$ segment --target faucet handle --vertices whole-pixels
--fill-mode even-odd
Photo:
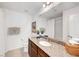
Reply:
[[[72,36],[71,35],[67,35],[67,37],[72,38]]]

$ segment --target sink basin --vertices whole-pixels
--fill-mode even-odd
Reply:
[[[45,41],[40,41],[39,44],[41,44],[43,46],[51,46],[51,44],[49,42]]]

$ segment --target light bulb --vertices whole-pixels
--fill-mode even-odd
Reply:
[[[50,4],[50,2],[47,2],[47,4]]]
[[[43,7],[46,7],[45,3],[44,5],[43,3]]]

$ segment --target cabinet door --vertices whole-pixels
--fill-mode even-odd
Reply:
[[[38,54],[38,49],[37,51],[38,47],[32,42],[31,43],[31,56],[33,57],[37,57],[38,56],[37,52]]]
[[[49,55],[47,55],[44,51],[39,48],[38,49],[38,57],[49,57]]]
[[[30,57],[31,55],[31,42],[29,38],[28,47],[28,51]]]
[[[39,53],[38,52],[38,57],[45,57],[43,56]]]
[[[33,48],[31,48],[31,57],[37,57],[37,51]]]
[[[37,57],[38,56],[37,51],[37,47],[29,38],[29,43],[28,47],[29,45],[28,53],[29,51],[29,56],[33,57]]]

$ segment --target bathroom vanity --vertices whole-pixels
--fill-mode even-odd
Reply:
[[[67,52],[64,47],[63,45],[53,42],[50,41],[50,42],[46,40],[40,39],[42,40],[35,38],[29,38],[28,51],[30,57],[71,57],[73,56],[68,53]],[[46,46],[42,45],[39,43],[41,41],[46,41],[51,44],[50,46]],[[47,43],[46,42],[46,44],[47,44]]]
[[[29,52],[29,56],[34,57],[49,57],[49,55],[47,54],[34,43],[29,39],[29,50],[28,48]]]

